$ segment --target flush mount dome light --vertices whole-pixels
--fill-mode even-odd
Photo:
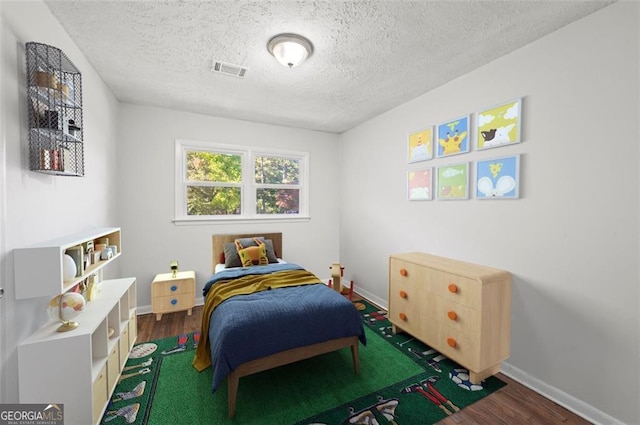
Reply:
[[[311,55],[313,51],[313,47],[310,41],[300,35],[288,33],[286,34],[281,34],[274,37],[267,43],[268,51],[282,64],[291,68],[300,65],[305,59]]]

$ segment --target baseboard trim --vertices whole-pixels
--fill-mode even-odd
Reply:
[[[596,425],[625,425],[625,423],[607,414],[559,389],[548,384],[534,377],[506,362],[502,362],[501,372],[505,375],[572,412],[580,416]]]
[[[355,292],[362,297],[367,300],[388,311],[388,304],[386,300],[382,299],[366,290],[354,284],[354,292]]]

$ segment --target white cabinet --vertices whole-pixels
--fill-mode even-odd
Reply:
[[[98,424],[111,396],[136,337],[136,282],[135,277],[103,281],[96,299],[87,303],[84,310],[74,319],[80,325],[70,332],[56,332],[59,322],[51,321],[29,337],[18,346],[20,403],[64,403],[65,424],[82,425]]]
[[[137,305],[136,278],[102,280],[102,269],[122,253],[120,228],[110,227],[91,230],[49,241],[28,247],[14,250],[14,261],[16,298],[54,297],[70,290],[93,275],[98,275],[99,288],[92,301],[87,302],[85,308],[74,320],[79,323],[79,327],[67,332],[57,332],[60,322],[50,321],[18,345],[19,393],[20,403],[55,403],[64,404],[65,423],[72,425],[98,425],[113,392],[137,335],[136,309]],[[66,251],[84,255],[92,249],[113,253],[101,259],[91,254],[91,261],[79,261],[76,275],[65,281],[63,270],[63,259]]]
[[[119,257],[122,251],[120,228],[99,228],[68,236],[27,247],[14,250],[15,290],[17,299],[41,297],[53,297],[69,290],[92,274],[101,274],[102,268],[113,260]],[[68,281],[63,280],[63,257],[66,251],[75,247],[85,247],[88,243],[96,246],[107,240],[109,246],[115,247],[115,253],[111,258],[94,262],[84,269],[79,271],[77,275]]]

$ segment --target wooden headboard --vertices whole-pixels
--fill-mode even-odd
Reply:
[[[256,236],[262,236],[266,239],[272,240],[275,253],[278,258],[283,258],[282,249],[282,233],[252,233],[248,234],[236,234],[212,235],[212,271],[215,271],[215,266],[218,262],[221,253],[224,252],[224,244],[233,242],[239,238],[248,238]]]

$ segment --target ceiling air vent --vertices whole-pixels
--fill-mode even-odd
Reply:
[[[214,61],[213,70],[215,72],[233,76],[240,78],[244,78],[248,70],[249,69],[241,66],[223,62],[219,61]]]

